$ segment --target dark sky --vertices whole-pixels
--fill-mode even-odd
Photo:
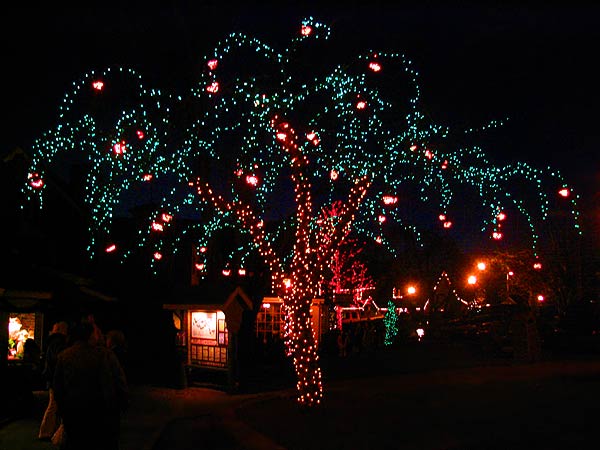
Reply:
[[[600,6],[572,3],[507,3],[503,6],[483,3],[399,3],[395,6],[370,1],[369,7],[350,2],[320,6],[289,2],[263,4],[189,1],[185,2],[165,2],[168,6],[148,6],[158,2],[116,7],[110,2],[88,2],[67,7],[50,1],[43,7],[11,7],[1,15],[4,119],[0,155],[17,146],[27,149],[40,134],[54,125],[60,100],[71,84],[92,69],[120,66],[137,68],[161,90],[184,92],[195,81],[209,51],[232,31],[244,32],[282,49],[292,37],[303,18],[310,15],[333,26],[332,39],[347,46],[356,46],[356,55],[367,49],[403,52],[414,62],[420,73],[424,109],[442,123],[480,125],[492,119],[509,118],[508,124],[485,141],[485,149],[501,161],[521,160],[540,168],[550,165],[563,171],[588,202],[598,192],[599,170],[597,145],[600,135],[599,88]]]

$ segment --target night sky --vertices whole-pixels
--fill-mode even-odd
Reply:
[[[482,125],[493,119],[509,119],[505,126],[486,137],[481,146],[499,162],[524,161],[540,169],[550,165],[561,170],[582,196],[583,203],[590,204],[597,193],[599,166],[598,162],[600,75],[597,62],[600,39],[600,6],[555,3],[491,5],[426,3],[422,6],[370,2],[368,7],[346,2],[338,4],[289,6],[287,2],[263,4],[253,7],[239,3],[189,1],[162,7],[132,6],[115,7],[109,2],[93,2],[66,7],[51,2],[41,7],[12,7],[1,15],[3,78],[2,101],[5,114],[0,154],[5,154],[18,145],[27,151],[36,138],[55,125],[59,103],[72,84],[91,70],[122,66],[138,69],[150,84],[164,91],[184,93],[195,83],[211,49],[232,31],[243,32],[280,49],[286,48],[304,17],[311,16],[333,27],[331,40],[355,49],[354,56],[368,50],[403,52],[415,64],[421,75],[423,110],[440,123],[458,127]]]

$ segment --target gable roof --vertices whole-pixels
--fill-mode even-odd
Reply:
[[[228,283],[207,283],[202,285],[175,289],[170,296],[172,302],[163,304],[163,309],[197,309],[220,310],[229,310],[237,303],[241,309],[253,309],[254,305],[251,299],[241,286]]]

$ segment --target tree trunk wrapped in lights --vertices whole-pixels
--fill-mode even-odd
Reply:
[[[288,271],[293,279],[288,289],[283,286],[283,274],[285,270],[281,265],[281,259],[268,243],[261,222],[249,206],[241,202],[227,202],[222,196],[216,195],[208,185],[198,180],[196,186],[198,195],[221,213],[233,212],[241,228],[249,232],[259,252],[265,259],[272,272],[272,292],[282,293],[285,311],[284,338],[287,355],[292,358],[297,380],[298,402],[303,405],[314,406],[320,403],[323,393],[321,372],[311,314],[311,305],[318,292],[318,287],[326,267],[340,243],[347,235],[354,215],[366,193],[370,184],[369,178],[365,176],[358,180],[350,190],[347,200],[338,210],[336,224],[326,228],[320,227],[315,230],[311,225],[314,221],[311,197],[311,187],[305,170],[309,163],[296,144],[293,130],[286,126],[289,134],[282,146],[283,151],[290,153],[291,176],[296,194],[296,230],[293,257]]]

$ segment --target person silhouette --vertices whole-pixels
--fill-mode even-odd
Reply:
[[[53,381],[58,410],[63,422],[66,438],[62,448],[66,450],[118,450],[121,414],[126,408],[128,399],[128,388],[125,375],[115,354],[104,345],[98,344],[93,324],[88,321],[82,321],[71,330],[72,344],[58,355]]]
[[[39,440],[51,440],[60,426],[60,420],[54,393],[53,380],[58,354],[67,347],[68,324],[64,320],[54,324],[49,337],[44,359],[44,367],[42,372],[42,376],[45,382],[48,390],[49,400],[39,429],[38,436]]]

